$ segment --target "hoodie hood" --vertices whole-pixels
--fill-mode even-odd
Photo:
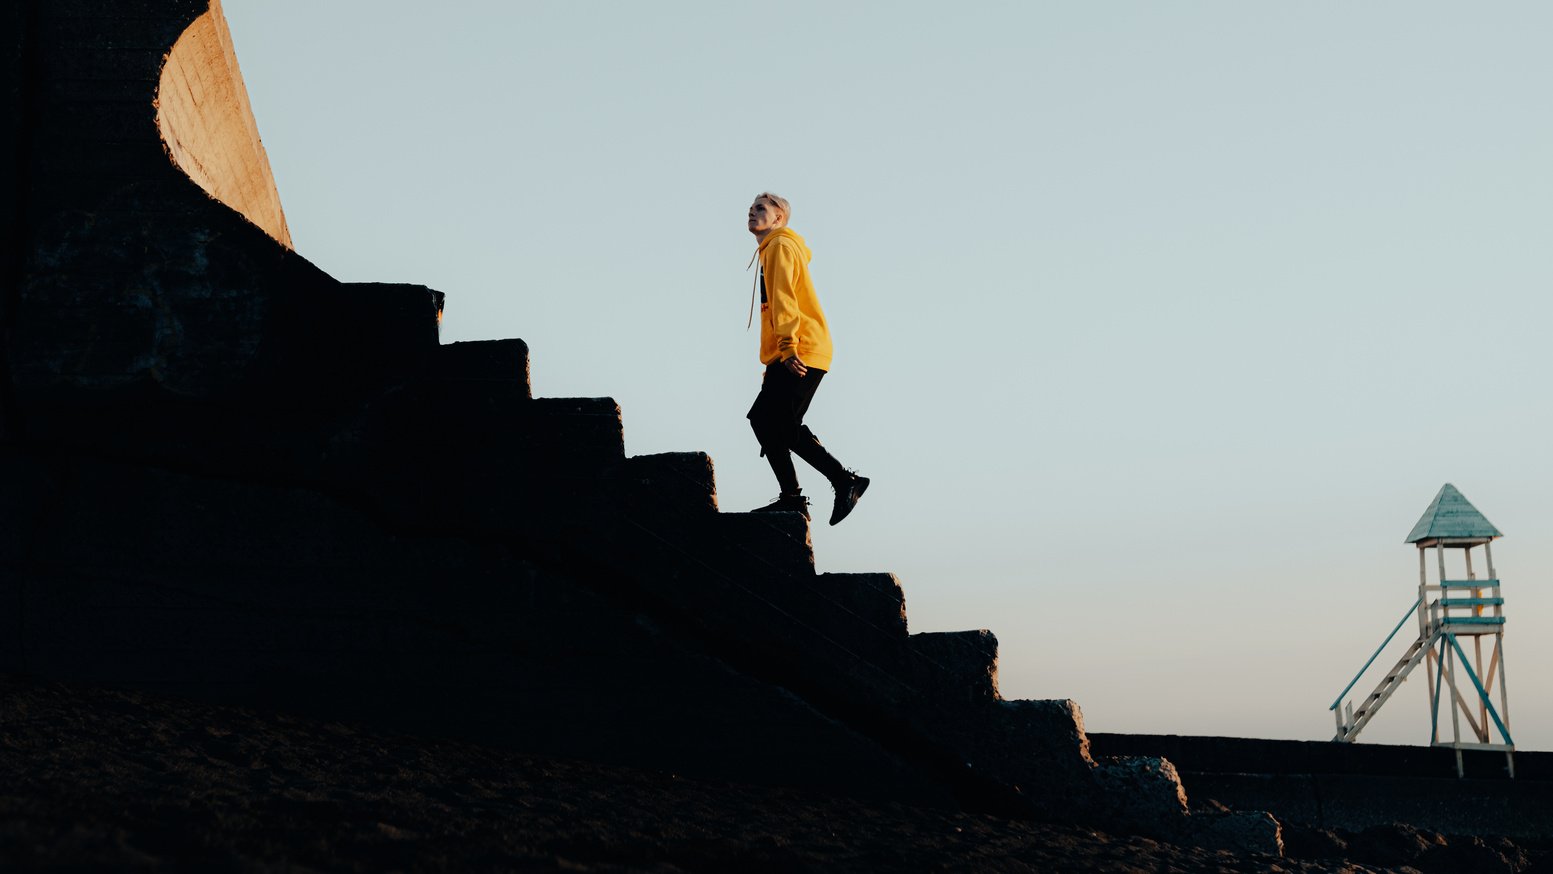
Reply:
[[[759,243],[758,251],[763,254],[769,246],[779,239],[787,239],[795,243],[801,252],[805,263],[812,260],[812,253],[802,236],[788,227],[784,226],[771,232]]]

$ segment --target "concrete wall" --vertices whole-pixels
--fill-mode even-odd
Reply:
[[[0,229],[3,233],[5,260],[3,267],[7,286],[11,286],[15,279],[13,273],[19,265],[20,249],[17,233],[21,216],[20,187],[23,176],[23,132],[26,127],[24,92],[28,78],[25,59],[30,27],[28,20],[31,10],[27,3],[11,2],[0,9],[0,83],[0,122],[4,126],[4,134],[0,136],[0,202],[6,205],[0,213]]]
[[[27,245],[23,237],[23,227],[26,217],[25,180],[30,172],[26,132],[33,123],[28,96],[33,79],[28,48],[32,44],[33,10],[30,3],[10,2],[0,9],[0,107],[0,167],[0,200],[5,206],[0,212],[0,439],[11,436],[18,429],[8,370],[7,329],[18,301],[19,288],[26,258]]]
[[[171,160],[209,194],[236,210],[282,244],[292,246],[278,192],[260,137],[219,0],[212,0],[209,10],[192,22],[168,54],[157,88],[157,123]]]
[[[1234,808],[1268,810],[1284,821],[1313,827],[1354,831],[1398,821],[1448,834],[1479,834],[1540,839],[1553,832],[1553,753],[1521,751],[1515,755],[1516,778],[1509,779],[1504,753],[1465,750],[1466,779],[1457,778],[1454,750],[1433,747],[1163,735],[1090,734],[1093,755],[1164,756],[1176,765],[1192,804],[1213,800]]]
[[[270,216],[271,233],[211,195],[170,159],[157,118],[158,87],[165,73],[185,77],[184,98],[168,100],[168,109],[189,108],[200,56],[216,80],[231,74],[224,87],[199,92],[204,107],[175,124],[185,155],[199,158],[213,183],[248,178],[249,193],[231,196],[246,208],[262,204],[268,181],[234,63],[222,45],[223,24],[208,0],[33,0],[15,6],[23,35],[11,68],[20,79],[21,120],[11,124],[19,188],[3,332],[10,432],[37,434],[48,405],[190,401],[238,397],[245,386],[267,381],[278,357],[307,358],[319,351],[316,345],[287,348],[272,335],[280,320],[332,307],[340,285],[270,235],[283,230],[278,209]],[[216,146],[237,150],[228,160],[206,156]],[[175,54],[184,59],[168,70],[167,59]],[[184,48],[178,45],[198,25]]]

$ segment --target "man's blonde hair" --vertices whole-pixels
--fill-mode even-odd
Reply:
[[[788,200],[780,196],[770,192],[763,192],[754,199],[757,202],[764,200],[779,209],[783,215],[783,224],[784,226],[791,220],[791,209]]]

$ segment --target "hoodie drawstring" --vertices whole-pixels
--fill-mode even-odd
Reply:
[[[758,271],[752,281],[751,304],[750,302],[749,312],[746,329],[748,331],[752,325],[753,317],[753,312],[757,288],[760,276]],[[746,272],[750,269],[759,253],[758,246],[746,267]]]

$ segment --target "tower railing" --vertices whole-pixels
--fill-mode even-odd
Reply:
[[[1417,609],[1422,599],[1420,598],[1408,607],[1396,625],[1334,701],[1328,710],[1338,711],[1345,698],[1394,638],[1398,632]]]
[[[1407,609],[1391,631],[1352,679],[1337,697],[1328,709],[1334,712],[1337,727],[1338,739],[1351,739],[1356,724],[1351,703],[1344,709],[1344,701],[1349,693],[1370,668],[1407,622],[1410,617],[1415,616],[1423,598],[1422,594]]]
[[[1425,597],[1435,596],[1428,602],[1425,618],[1428,630],[1436,629],[1445,624],[1456,626],[1482,626],[1482,633],[1493,633],[1493,627],[1504,625],[1502,596],[1499,579],[1442,580],[1439,584],[1421,586]],[[1472,629],[1456,628],[1457,633],[1472,633]]]

